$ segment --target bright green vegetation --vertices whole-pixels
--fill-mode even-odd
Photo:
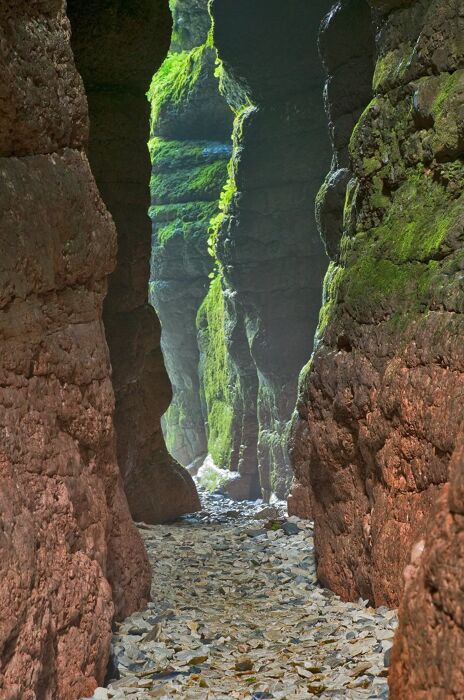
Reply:
[[[202,165],[212,164],[219,160],[224,160],[228,161],[230,157],[231,149],[221,142],[186,140],[188,141],[168,140],[157,137],[153,137],[148,144],[154,173],[163,172],[169,170],[187,169]]]
[[[152,126],[156,124],[161,108],[167,104],[178,106],[186,101],[198,82],[202,70],[205,51],[212,51],[206,44],[187,51],[176,53],[169,53],[159,70],[155,73],[147,95],[152,107],[151,116]]]
[[[209,231],[208,248],[209,253],[215,260],[217,269],[221,271],[222,267],[216,251],[217,241],[221,228],[233,203],[235,195],[238,193],[236,182],[237,159],[240,152],[243,132],[243,127],[244,121],[251,110],[256,109],[248,104],[243,106],[237,113],[234,120],[234,125],[232,138],[234,147],[232,156],[228,163],[227,170],[228,176],[219,198],[218,213],[212,218]]]
[[[207,18],[203,17],[193,33],[183,33],[181,7],[176,8],[175,0],[171,0],[171,7],[174,11],[175,26],[170,53],[153,80],[148,95],[151,105],[151,138],[148,145],[152,163],[150,215],[153,221],[153,270],[165,270],[172,256],[195,265],[197,259],[203,275],[216,266],[209,276],[212,281],[207,295],[198,311],[197,319],[201,382],[209,451],[216,465],[228,467],[232,448],[233,398],[236,390],[231,377],[225,333],[227,323],[222,281],[222,268],[217,257],[216,244],[221,228],[225,223],[236,193],[235,166],[236,152],[241,153],[242,125],[250,105],[247,90],[228,74],[214,47],[214,29],[212,25],[206,39],[201,27],[207,26]],[[234,154],[232,158],[232,144],[205,141],[181,140],[186,133],[190,112],[194,115],[197,103],[203,94],[210,96],[214,77],[217,81],[217,89],[235,114],[234,131]],[[175,395],[166,416],[168,446],[174,446],[176,430],[182,429],[188,409],[182,397]],[[157,280],[151,280],[151,297],[154,302],[157,292]],[[187,50],[181,49],[192,45],[191,41],[204,41],[203,45]],[[217,486],[217,474],[210,478],[213,491]],[[207,261],[200,261],[203,247]],[[219,109],[212,109],[212,120],[216,113]],[[174,134],[177,140],[168,139]]]
[[[211,200],[217,197],[227,176],[227,161],[219,160],[214,163],[199,166],[189,169],[172,170],[159,173],[153,172],[150,182],[151,197],[153,205],[164,204],[172,204],[198,200]]]
[[[208,448],[216,466],[228,466],[232,447],[232,435],[233,415],[231,379],[228,355],[225,336],[225,306],[220,276],[216,276],[211,283],[209,291],[198,312],[197,319],[197,325],[200,335],[201,349],[203,353],[202,383],[208,416],[207,434],[208,438]]]
[[[409,44],[401,44],[399,47],[379,57],[376,63],[373,79],[373,88],[374,92],[380,91],[386,87],[397,84],[401,80],[405,74],[409,64],[413,50],[413,47]]]
[[[185,240],[191,240],[192,242],[198,239],[206,238],[209,223],[217,208],[217,204],[214,200],[210,202],[192,202],[167,205],[154,206],[150,208],[150,215],[155,222],[156,243],[162,247],[171,239],[175,236],[181,236]]]
[[[439,251],[462,209],[462,202],[456,203],[450,202],[448,197],[442,186],[422,170],[410,176],[395,194],[391,208],[380,227],[371,231],[369,235],[379,239],[378,248],[379,254],[397,264],[414,261],[426,262]]]
[[[210,255],[215,261],[218,270],[221,270],[221,264],[217,256],[216,248],[218,236],[236,191],[236,187],[231,160],[228,165],[228,176],[219,198],[218,212],[211,218],[209,230],[208,245],[208,251]]]
[[[167,170],[177,170],[180,168],[189,168],[203,164],[205,160],[204,153],[208,142],[202,141],[189,141],[167,140],[157,137],[153,137],[148,143],[150,155],[154,172],[158,173]]]
[[[438,90],[432,105],[431,110],[434,122],[435,141],[433,148],[435,154],[454,152],[459,155],[462,136],[462,104],[464,97],[464,70],[459,70],[449,75],[441,75],[438,84]]]
[[[333,260],[329,265],[324,281],[323,292],[323,299],[319,317],[319,322],[315,337],[320,338],[323,334],[330,318],[332,304],[337,295],[338,283],[342,270]],[[310,360],[309,364],[304,368],[302,374],[305,375],[309,372],[312,366],[312,360]],[[300,377],[301,382],[302,377]]]
[[[441,83],[440,88],[434,100],[432,107],[432,112],[435,118],[447,117],[446,108],[449,103],[454,97],[458,97],[464,93],[464,70],[458,70],[451,74],[445,74],[441,76]],[[423,79],[427,80],[428,78]]]
[[[203,237],[205,241],[205,250],[211,220],[217,215],[218,199],[228,175],[228,165],[231,149],[226,144],[204,141],[172,141],[155,137],[150,140],[149,147],[152,160],[151,194],[152,204],[149,213],[154,222],[157,243],[162,246],[175,235],[182,236],[185,240]]]
[[[451,200],[441,184],[435,181],[431,175],[424,172],[414,171],[393,196],[389,210],[382,223],[366,232],[361,230],[353,239],[345,236],[342,242],[342,265],[339,267],[332,263],[326,276],[324,292],[324,303],[321,311],[318,336],[321,336],[337,309],[337,304],[343,303],[355,317],[368,314],[371,318],[386,319],[394,316],[395,312],[416,314],[427,307],[435,278],[440,266],[438,259],[450,251],[446,241],[456,230],[463,208],[464,194],[457,200]]]

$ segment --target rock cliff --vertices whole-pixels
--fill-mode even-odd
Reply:
[[[152,158],[152,206],[150,210],[153,226],[151,284],[151,300],[162,322],[162,345],[167,368],[173,387],[173,399],[164,420],[165,433],[168,447],[172,455],[185,465],[203,461],[208,452],[204,413],[201,401],[198,369],[200,360],[197,338],[196,315],[208,289],[213,262],[208,250],[209,230],[212,218],[216,215],[219,197],[227,178],[227,167],[231,152],[232,112],[220,92],[216,72],[217,55],[210,38],[211,19],[208,13],[208,1],[171,0],[174,22],[171,51],[153,80],[149,94],[152,112],[150,150]]]
[[[315,517],[320,580],[346,598],[362,596],[380,604],[397,605],[403,590],[403,573],[441,506],[439,522],[443,523],[450,463],[462,422],[463,356],[460,338],[462,332],[463,142],[463,11],[456,2],[445,0],[409,2],[371,2],[376,44],[373,93],[350,136],[346,198],[342,186],[337,205],[331,209],[324,193],[320,196],[322,231],[328,238],[332,261],[325,281],[324,300],[318,329],[316,351],[303,376],[292,441],[296,476]],[[359,2],[338,2],[326,22],[322,42],[331,87],[335,57],[351,75],[354,55],[349,47],[354,28],[364,31],[355,48],[368,47],[368,22],[345,23],[342,16],[358,10]],[[341,92],[328,90],[330,121],[346,101]],[[405,632],[414,601],[412,596],[403,604]],[[349,103],[350,120],[360,105]],[[417,694],[421,681],[410,680]],[[361,55],[363,77],[368,65]],[[424,560],[429,563],[435,555],[431,551]],[[337,231],[344,232],[337,243]]]
[[[74,66],[70,43],[70,27],[60,0],[24,2],[15,0],[0,6],[0,232],[0,337],[2,345],[0,368],[0,551],[0,695],[11,700],[51,697],[72,700],[92,692],[105,673],[113,614],[120,618],[143,605],[149,596],[150,578],[146,553],[131,521],[117,465],[113,424],[114,397],[110,377],[110,363],[102,323],[102,308],[107,276],[115,265],[116,235],[114,224],[99,195],[84,150],[88,134],[87,106],[82,82]]]
[[[289,423],[295,399],[298,374],[304,362],[304,348],[312,343],[320,302],[321,281],[327,263],[314,220],[314,199],[329,159],[327,133],[321,97],[323,77],[317,54],[317,27],[331,3],[294,1],[289,8],[276,0],[255,4],[214,0],[210,6],[214,21],[214,39],[222,64],[222,91],[236,111],[233,154],[229,171],[230,178],[222,199],[222,211],[213,237],[218,271],[198,321],[204,350],[204,384],[210,432],[221,437],[220,451],[226,464],[241,475],[240,494],[245,497],[287,495],[291,476],[286,444]],[[260,5],[266,18],[264,33]]]
[[[140,0],[123,7],[110,2],[68,0],[68,11],[72,27],[72,42],[77,64],[83,78],[89,103],[90,121],[89,160],[101,194],[115,221],[118,235],[117,267],[109,280],[109,288],[104,307],[104,324],[110,352],[116,401],[115,421],[118,461],[133,519],[149,522],[162,522],[200,507],[195,487],[189,474],[171,458],[165,446],[160,420],[171,400],[171,390],[160,346],[160,324],[148,300],[150,245],[150,224],[147,214],[149,194],[147,185],[150,169],[147,147],[149,111],[145,95],[154,71],[167,53],[171,20],[167,2]]]

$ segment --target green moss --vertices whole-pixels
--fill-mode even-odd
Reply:
[[[388,209],[390,205],[390,198],[386,195],[383,194],[383,181],[381,177],[374,177],[372,180],[373,187],[373,191],[370,197],[370,201],[374,209],[383,210]]]
[[[210,220],[218,208],[215,200],[210,202],[193,202],[170,205],[161,205],[151,207],[149,213],[155,225],[154,229],[156,244],[162,247],[174,236],[181,236],[185,239],[204,239],[206,245]]]
[[[197,200],[216,200],[227,177],[227,161],[219,160],[219,161],[189,169],[174,170],[161,173],[153,172],[150,182],[151,198],[154,205],[165,203],[171,204]]]
[[[218,258],[216,249],[219,233],[237,191],[235,180],[232,158],[227,165],[228,176],[219,198],[219,210],[212,218],[210,222],[208,242],[208,251],[210,255],[215,260],[217,268],[221,270],[221,264]]]
[[[197,321],[203,353],[202,382],[208,417],[207,430],[209,451],[216,465],[225,466],[229,465],[232,443],[233,407],[232,403],[230,370],[225,335],[225,312],[223,292],[220,278],[218,275],[211,283],[209,291],[198,312]]]
[[[371,232],[371,235],[378,239],[377,248],[381,257],[386,257],[395,263],[418,261],[425,262],[439,252],[462,210],[462,202],[450,202],[442,185],[436,182],[433,177],[420,170],[412,174],[408,178],[395,194],[391,208],[381,226]]]
[[[181,220],[188,224],[198,221],[202,223],[209,223],[211,217],[217,209],[217,203],[214,201],[209,202],[199,201],[192,202],[152,206],[150,209],[150,216],[160,222],[171,222],[177,219]]]
[[[450,100],[460,95],[464,92],[464,70],[459,70],[449,75],[445,74],[441,76],[441,83],[440,88],[432,104],[432,112],[435,118],[436,119],[443,118],[447,118],[446,108]]]
[[[358,150],[358,141],[360,134],[360,132],[371,111],[377,107],[377,98],[374,98],[366,107],[360,117],[353,130],[352,134],[350,138],[349,147],[350,154],[353,155],[357,154]]]
[[[322,306],[320,310],[318,327],[316,333],[316,339],[321,338],[326,328],[330,318],[332,305],[333,301],[336,297],[337,293],[338,285],[342,272],[342,270],[334,261],[330,262],[324,281]],[[308,368],[304,368],[304,372],[307,374]]]
[[[374,157],[368,158],[363,158],[363,168],[365,175],[369,176],[382,168],[382,164],[379,159]]]
[[[194,89],[201,74],[204,56],[204,52],[212,50],[206,44],[191,50],[177,53],[169,53],[159,70],[155,73],[147,95],[151,105],[151,112],[152,130],[157,121],[160,110],[167,102],[177,106],[186,100]]]
[[[404,76],[409,65],[413,48],[410,44],[403,44],[393,50],[378,58],[375,68],[373,78],[373,89],[375,93],[392,85],[396,85]]]
[[[405,319],[405,313],[410,319],[426,309],[430,303],[436,277],[440,268],[439,259],[449,251],[448,240],[456,233],[463,207],[464,194],[458,200],[450,201],[442,185],[424,173],[413,172],[393,196],[388,214],[380,225],[366,232],[359,232],[353,239],[345,235],[342,241],[342,263],[339,268],[332,263],[327,274],[324,287],[324,300],[317,334],[320,338],[329,323],[333,321],[341,303],[354,318],[390,319],[396,323]]]
[[[229,161],[231,154],[232,146],[221,142],[202,141],[188,140],[189,141],[167,140],[158,137],[154,137],[149,141],[148,145],[153,167],[153,172],[158,173],[166,171],[191,168],[198,166],[202,166],[220,161]]]

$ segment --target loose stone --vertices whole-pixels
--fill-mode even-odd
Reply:
[[[140,529],[152,562],[153,572],[152,601],[145,612],[136,614],[118,626],[113,639],[113,676],[107,688],[96,690],[92,700],[138,700],[159,699],[240,700],[296,700],[313,697],[345,700],[388,699],[387,669],[396,622],[396,613],[385,608],[371,609],[368,602],[344,603],[336,595],[319,587],[316,574],[312,525],[297,518],[287,519],[284,504],[235,503],[224,497],[201,492],[204,511],[199,514],[186,516],[171,524]]]

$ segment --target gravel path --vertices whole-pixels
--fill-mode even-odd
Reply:
[[[282,505],[270,508],[258,503],[236,503],[219,496],[203,495],[204,512],[184,518],[171,525],[140,527],[153,564],[152,602],[144,613],[137,613],[120,625],[113,640],[114,666],[108,688],[98,688],[93,697],[100,700],[130,698],[134,700],[183,698],[187,699],[220,700],[224,698],[294,700],[301,698],[388,698],[387,666],[396,620],[395,613],[384,608],[373,610],[366,602],[344,603],[336,596],[318,586],[315,573],[312,524],[294,518],[286,519]]]

